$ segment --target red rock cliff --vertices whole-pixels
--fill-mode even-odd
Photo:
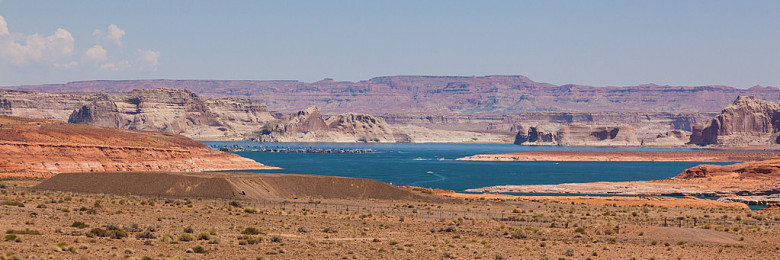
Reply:
[[[256,169],[271,168],[255,161],[232,154],[217,151],[184,136],[169,134],[106,128],[81,124],[70,124],[58,121],[32,119],[0,115],[0,176],[37,177],[49,177],[62,172],[113,171],[196,171]]]

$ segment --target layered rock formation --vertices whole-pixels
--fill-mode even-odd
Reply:
[[[641,144],[637,138],[635,130],[631,127],[626,125],[612,126],[598,126],[576,125],[570,125],[557,131],[556,139],[559,145],[570,146],[596,146],[603,145],[616,146],[637,145]]]
[[[520,131],[516,137],[515,144],[528,145],[552,145],[575,146],[629,146],[642,145],[636,135],[636,131],[630,126],[626,125],[610,126],[600,126],[578,125],[576,124],[563,127],[553,134],[544,132],[540,127],[532,127],[525,131]]]
[[[290,114],[266,125],[259,133],[255,140],[266,142],[401,142],[487,142],[491,143],[500,142],[504,143],[510,141],[507,135],[498,134],[432,129],[417,126],[403,125],[390,125],[382,118],[364,114],[347,113],[330,116],[322,116],[316,106],[312,106],[307,109]]]
[[[53,92],[126,92],[140,87],[149,88],[173,88],[190,89],[199,94],[214,96],[232,96],[262,100],[275,109],[289,113],[311,105],[316,105],[327,113],[353,112],[374,114],[391,113],[410,113],[437,114],[454,112],[461,113],[514,113],[538,111],[623,111],[646,112],[718,112],[739,95],[752,95],[775,101],[780,101],[780,92],[777,88],[757,86],[749,89],[739,89],[722,86],[698,86],[692,87],[662,86],[651,84],[626,87],[595,87],[571,84],[558,86],[551,84],[535,82],[525,76],[493,76],[473,77],[445,76],[388,76],[357,82],[344,82],[326,80],[310,83],[295,81],[260,81],[170,80],[88,81],[74,82],[63,84],[32,86],[18,86],[9,88]]]
[[[723,110],[720,114],[704,123],[695,126],[689,141],[694,144],[705,145],[713,144],[722,145],[735,145],[739,146],[750,145],[767,145],[780,143],[780,107],[780,103],[766,101],[750,96],[739,96],[734,102]]]
[[[185,135],[192,138],[213,140],[226,139],[241,139],[260,128],[267,122],[274,120],[267,107],[261,102],[246,99],[201,97],[188,90],[170,89],[139,89],[124,93],[44,93],[9,91],[0,91],[0,104],[4,104],[0,113],[28,117],[60,120],[75,123],[83,123],[106,127],[136,130],[144,130]]]
[[[70,124],[59,121],[34,119],[0,115],[0,176],[47,177],[64,172],[114,171],[201,171],[259,169],[271,168],[249,159],[233,154],[217,151],[186,137],[178,135],[106,128],[81,124]]]
[[[396,142],[389,125],[383,119],[363,114],[341,114],[329,117],[325,120],[315,106],[311,106],[306,109],[296,112],[270,123],[262,129],[258,137],[258,141],[269,142]]]
[[[523,128],[518,133],[515,138],[514,144],[540,145],[553,145],[557,144],[553,133],[546,132],[539,126],[534,127],[530,127],[526,132]]]
[[[517,114],[438,114],[434,115],[402,114],[383,114],[378,116],[383,118],[392,125],[411,125],[434,129],[468,131],[501,134],[510,133],[514,135],[520,132],[526,133],[532,127],[541,128],[547,133],[554,133],[559,129],[572,124],[591,125],[605,125],[626,124],[634,128],[639,139],[647,143],[652,143],[661,136],[665,136],[671,131],[679,130],[683,133],[690,132],[693,125],[703,122],[717,115],[717,113],[676,113],[654,112],[526,112]],[[666,144],[660,143],[656,145],[682,145],[688,142],[687,137],[678,142],[671,139],[664,140]],[[529,144],[534,142],[525,142]]]

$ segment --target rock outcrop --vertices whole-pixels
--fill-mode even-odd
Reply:
[[[701,145],[709,145],[713,144],[718,145],[740,146],[753,145],[767,145],[780,143],[778,136],[780,131],[780,103],[772,102],[761,100],[752,96],[739,96],[734,102],[723,110],[720,114],[704,123],[694,126],[690,139],[690,143]]]
[[[728,165],[701,165],[690,168],[673,178],[683,179],[704,178],[728,176],[738,178],[773,178],[778,181],[780,181],[780,157],[775,157],[766,160],[746,162]],[[780,187],[775,187],[778,191],[780,194]]]
[[[601,145],[618,146],[639,145],[640,143],[637,138],[635,130],[631,127],[626,125],[612,126],[598,126],[576,125],[571,125],[558,130],[556,138],[559,145],[570,146],[597,146]]]
[[[690,138],[689,133],[682,130],[672,130],[663,134],[659,134],[654,138],[647,139],[643,138],[641,140],[641,145],[654,146],[681,146],[686,144]]]
[[[553,134],[545,131],[539,126],[529,127],[527,131],[524,131],[524,129],[521,129],[516,136],[514,143],[519,145],[523,144],[532,145],[553,145],[557,144]]]
[[[642,145],[637,137],[636,132],[632,127],[627,125],[607,126],[600,126],[578,125],[576,124],[563,127],[554,134],[545,132],[539,127],[532,127],[527,130],[526,134],[523,134],[524,131],[519,132],[515,140],[515,144],[530,145],[551,145],[574,146],[631,146]]]
[[[264,142],[396,142],[391,126],[389,125],[381,118],[363,114],[358,114],[350,113],[331,116],[326,119],[321,115],[316,106],[311,106],[306,109],[296,112],[270,123],[261,130],[257,139]]]
[[[267,122],[275,120],[264,103],[247,99],[229,98],[201,97],[188,90],[172,89],[138,89],[125,93],[43,93],[12,91],[0,91],[0,114],[67,121],[73,123],[82,123],[106,127],[136,130],[143,130],[179,134],[198,139],[220,140],[225,139],[241,139],[260,128]]]
[[[329,116],[322,116],[316,106],[312,106],[307,109],[290,114],[266,125],[253,140],[265,142],[373,142],[384,143],[388,142],[405,143],[447,142],[468,143],[506,143],[511,141],[507,136],[502,134],[482,133],[466,131],[458,131],[434,129],[410,125],[390,125],[383,118],[364,114],[346,113]]]
[[[217,151],[184,136],[151,132],[106,128],[82,124],[70,124],[59,121],[34,119],[0,115],[0,176],[35,177],[50,177],[58,173],[67,172],[112,171],[203,171],[261,169],[273,168],[234,154]]]

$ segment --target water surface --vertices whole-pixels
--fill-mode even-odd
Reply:
[[[263,152],[234,152],[242,156],[253,159],[264,164],[284,168],[280,170],[265,170],[261,172],[272,172],[367,178],[399,185],[408,185],[462,191],[466,189],[498,185],[553,184],[580,182],[609,181],[630,181],[662,179],[675,176],[686,169],[703,163],[699,162],[499,162],[458,161],[453,159],[477,154],[548,150],[611,150],[634,151],[685,150],[691,149],[630,148],[563,147],[557,146],[522,146],[510,144],[342,144],[280,143],[259,143],[242,141],[240,142],[203,142],[208,145],[230,145],[296,148],[373,149],[374,153],[360,154],[271,153]],[[726,164],[708,162],[712,164]]]

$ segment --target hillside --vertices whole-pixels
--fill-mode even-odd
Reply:
[[[79,124],[70,124],[58,121],[34,119],[0,115],[0,176],[49,177],[62,172],[115,171],[197,171],[253,169],[272,168],[251,160],[232,154],[217,151],[184,136],[151,132],[115,129]]]

